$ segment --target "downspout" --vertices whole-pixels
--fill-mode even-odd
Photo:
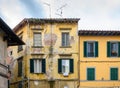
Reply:
[[[77,88],[81,87],[80,86],[80,41],[79,30],[78,33],[78,87]]]
[[[27,42],[27,46],[26,44],[27,48],[26,53],[27,51],[26,55],[28,55],[28,48],[30,47],[28,47],[30,43],[29,43],[30,31],[29,33],[30,29],[30,26],[28,20],[27,21],[28,26],[27,24],[28,28],[27,29],[27,36],[28,34],[27,39],[28,37]],[[28,88],[30,88],[30,82],[29,73],[27,78],[28,84]],[[27,67],[26,65],[25,67]],[[28,69],[29,69],[29,68],[28,67]],[[27,73],[26,72],[26,74],[27,74]]]

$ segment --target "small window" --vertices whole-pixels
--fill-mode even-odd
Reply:
[[[23,46],[22,45],[18,45],[18,52],[22,51],[23,50]],[[22,40],[22,36],[18,37]]]
[[[30,72],[33,73],[45,73],[45,59],[31,59],[30,62]]]
[[[22,63],[23,57],[22,57],[18,59],[18,77],[22,76]]]
[[[84,56],[87,57],[97,57],[98,55],[98,42],[91,42],[93,41],[89,42],[91,41],[86,42],[88,41],[84,42]]]
[[[110,71],[110,80],[118,80],[118,68],[111,68]]]
[[[70,32],[63,32],[62,35],[62,46],[70,46],[69,33]]]
[[[58,73],[61,73],[67,75],[70,73],[73,73],[74,69],[74,65],[72,64],[74,64],[73,59],[64,59],[60,58],[62,59],[58,59]]]
[[[95,68],[87,68],[87,80],[95,80]]]
[[[120,44],[119,42],[107,42],[107,56],[110,57],[116,57],[120,56],[120,50],[119,52],[120,46],[119,48]]]
[[[33,40],[34,46],[42,46],[42,38],[41,33],[34,33],[34,42]]]

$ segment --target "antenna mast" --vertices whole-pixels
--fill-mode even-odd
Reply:
[[[57,11],[60,11],[60,13],[56,13],[57,16],[58,14],[61,18],[63,15],[63,8],[67,6],[67,4],[62,5],[59,9],[58,7]]]

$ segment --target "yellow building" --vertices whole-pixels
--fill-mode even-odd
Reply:
[[[14,29],[14,32],[27,44],[23,46],[14,47],[10,47],[13,49],[14,63],[14,67],[13,65],[14,70],[12,73],[12,77],[10,82],[11,84],[11,88],[77,88],[78,84],[79,84],[78,73],[78,27],[78,23],[79,19],[65,18],[67,19],[62,18],[50,19],[38,19],[28,18],[30,19],[25,19],[18,24]]]
[[[79,58],[80,64],[79,69],[80,75],[79,73],[80,84],[80,88],[84,88],[88,87],[93,88],[118,88],[120,85],[120,75],[119,77],[120,71],[120,31],[94,31],[80,30],[78,34],[79,34],[79,53],[80,51]]]

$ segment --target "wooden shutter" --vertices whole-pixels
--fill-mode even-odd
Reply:
[[[62,73],[62,59],[58,59],[58,73]]]
[[[83,49],[84,53],[84,57],[87,57],[87,42],[85,40],[84,45],[84,51]]]
[[[93,68],[87,68],[87,80],[95,80],[95,69]]]
[[[95,57],[98,57],[98,42],[95,42]]]
[[[118,68],[111,68],[110,72],[111,70],[110,75],[111,80],[118,80]]]
[[[30,73],[34,73],[34,60],[32,59],[30,59]]]
[[[46,63],[45,59],[42,59],[42,73],[46,73]]]
[[[74,73],[74,60],[72,59],[70,59],[70,63],[69,70],[70,68],[70,73]]]
[[[110,57],[110,51],[111,53],[110,48],[110,42],[107,42],[107,57]]]

